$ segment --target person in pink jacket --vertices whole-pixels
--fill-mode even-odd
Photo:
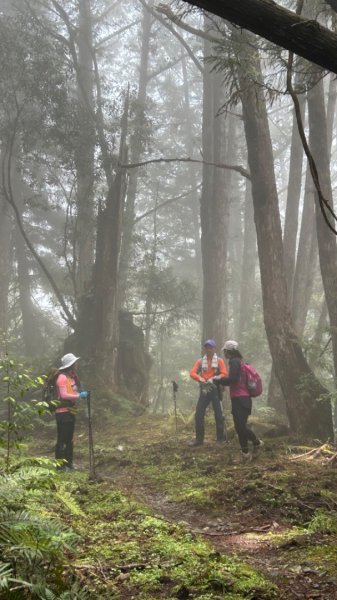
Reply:
[[[61,358],[61,365],[59,368],[59,373],[56,379],[57,396],[58,400],[55,412],[57,428],[57,439],[55,449],[55,458],[64,460],[65,462],[61,469],[68,471],[74,469],[73,460],[73,438],[75,426],[75,416],[77,411],[76,402],[79,398],[87,398],[88,392],[84,391],[80,391],[80,384],[76,372],[76,363],[80,358],[69,352]]]
[[[233,340],[227,340],[222,349],[228,362],[229,372],[228,376],[219,379],[221,384],[225,386],[229,386],[233,418],[235,430],[238,436],[241,449],[241,458],[243,462],[250,462],[253,456],[248,447],[248,442],[251,442],[253,447],[253,453],[256,453],[264,444],[247,425],[248,418],[252,410],[252,401],[247,386],[247,380],[245,372],[243,368],[243,358],[239,350],[238,343]]]

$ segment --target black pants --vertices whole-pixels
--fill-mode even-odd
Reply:
[[[258,445],[259,441],[253,431],[247,427],[248,418],[251,413],[252,407],[252,402],[251,398],[245,397],[238,397],[232,399],[232,413],[234,422],[234,426],[239,439],[240,447],[243,452],[248,452],[248,441],[252,441],[253,445]]]
[[[205,428],[204,427],[204,419],[206,410],[209,404],[212,403],[216,425],[216,436],[218,441],[222,441],[224,438],[224,418],[222,408],[220,393],[218,389],[215,387],[206,394],[200,393],[196,409],[195,417],[196,439],[198,442],[202,443],[204,439]]]
[[[55,449],[55,459],[62,459],[66,460],[66,466],[72,466],[73,462],[73,437],[75,425],[75,416],[69,413],[56,413],[57,435],[57,439]]]

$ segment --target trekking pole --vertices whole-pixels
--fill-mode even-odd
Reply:
[[[89,478],[93,480],[95,477],[94,453],[93,435],[92,430],[91,407],[91,392],[88,392],[87,399],[88,421],[88,434],[89,456]]]
[[[224,397],[224,393],[221,393],[220,400],[222,408],[223,418],[224,430],[224,434],[226,443],[228,443],[228,437],[227,424],[225,414],[225,408]]]
[[[177,422],[177,407],[176,396],[178,389],[178,385],[175,380],[172,380],[173,392],[174,411],[175,419],[175,428],[176,434],[178,429]]]

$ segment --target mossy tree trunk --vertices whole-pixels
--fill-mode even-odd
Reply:
[[[322,397],[327,391],[317,379],[308,364],[301,348],[294,329],[290,312],[283,256],[282,234],[274,169],[272,148],[266,107],[261,84],[256,87],[256,79],[262,83],[262,74],[258,52],[252,50],[253,44],[241,48],[240,62],[238,66],[243,115],[248,151],[248,159],[252,180],[252,189],[260,266],[265,328],[275,369],[287,406],[287,413],[291,429],[296,434],[313,436],[322,439],[333,438],[332,416],[330,402]],[[247,35],[236,34],[236,42],[247,42]]]

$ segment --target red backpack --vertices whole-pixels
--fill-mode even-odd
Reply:
[[[246,377],[246,383],[249,394],[252,397],[257,397],[261,395],[263,390],[261,377],[254,367],[252,365],[242,362],[245,371]]]

